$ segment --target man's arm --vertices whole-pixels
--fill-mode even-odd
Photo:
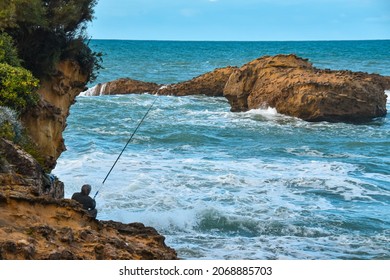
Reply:
[[[91,198],[90,203],[90,208],[89,206],[90,210],[91,210],[95,209],[96,205],[96,201],[95,200]]]

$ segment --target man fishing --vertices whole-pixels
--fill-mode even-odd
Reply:
[[[78,201],[83,207],[83,209],[87,210],[90,216],[91,216],[96,219],[97,214],[96,203],[94,199],[89,196],[89,195],[91,191],[91,185],[87,184],[84,184],[81,189],[81,192],[77,192],[72,195],[72,199]]]
[[[143,122],[150,111],[157,100],[157,97],[156,97],[142,118],[135,129],[122,150],[104,179],[101,186],[97,191],[93,198],[89,197],[89,193],[91,192],[91,186],[87,184],[82,186],[81,193],[75,193],[73,194],[72,199],[76,200],[82,204],[84,209],[85,209],[89,212],[92,217],[96,218],[97,212],[95,208],[96,204],[95,199],[101,189],[112,171],[125,150],[133,138],[135,134]]]

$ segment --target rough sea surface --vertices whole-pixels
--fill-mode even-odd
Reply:
[[[185,97],[143,95],[79,96],[71,111],[64,137],[67,151],[62,154],[53,173],[65,183],[65,195],[67,199],[85,183],[91,183],[93,195],[97,190],[98,219],[126,222],[141,222],[156,229],[166,237],[166,244],[176,250],[181,259],[390,259],[390,116],[361,124],[329,123],[311,123],[279,114],[272,108],[233,114],[226,99],[201,96]],[[219,67],[239,66],[259,56],[294,53],[308,59],[318,68],[343,69],[390,75],[390,41],[262,42],[192,42],[136,41],[91,41],[92,49],[105,53],[104,68],[94,84],[125,77],[164,84],[184,81]],[[141,119],[153,101],[157,101],[104,184],[102,182]],[[389,98],[387,108],[390,112]]]

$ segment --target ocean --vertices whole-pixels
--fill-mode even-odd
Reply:
[[[92,184],[93,194],[99,190],[97,197],[98,219],[119,221],[124,223],[139,222],[155,228],[166,237],[166,244],[176,250],[180,259],[221,260],[237,259],[242,260],[383,259],[390,260],[390,121],[389,116],[361,124],[331,123],[326,122],[312,123],[279,114],[274,108],[238,113],[232,113],[226,98],[220,97],[192,96],[188,97],[156,96],[145,93],[140,95],[88,96],[80,95],[71,110],[64,136],[67,149],[61,156],[53,173],[65,183],[65,197],[68,198],[85,183]],[[318,68],[343,69],[390,75],[390,41],[238,42],[129,41],[93,40],[89,43],[92,50],[104,52],[104,66],[97,80],[89,86],[125,77],[162,84],[181,82],[220,67],[239,66],[261,56],[293,53],[308,59]],[[153,102],[156,102],[104,184],[104,179],[141,119]],[[387,108],[390,113],[390,99]]]

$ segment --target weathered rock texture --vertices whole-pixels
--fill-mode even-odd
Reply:
[[[17,260],[26,260],[31,259],[38,260],[49,259],[94,260],[127,259],[131,260],[144,259],[157,259],[161,260],[168,259],[172,260],[177,258],[175,251],[165,245],[163,236],[159,235],[156,230],[139,223],[125,224],[114,222],[102,222],[92,218],[82,210],[77,202],[70,200],[56,200],[43,197],[34,197],[23,194],[17,194],[12,190],[5,190],[3,186],[0,195],[0,259]]]
[[[35,159],[29,154],[11,142],[4,139],[0,138],[0,188],[4,188],[5,186],[12,187],[13,191],[21,192],[27,194],[38,196],[44,195],[53,198],[64,198],[64,184],[54,177],[49,177]]]
[[[208,73],[204,74],[185,82],[170,85],[160,88],[157,93],[163,95],[173,95],[177,96],[192,95],[220,96],[223,96],[224,87],[230,76],[236,68],[234,67],[228,67],[224,68],[220,68]]]
[[[146,93],[166,95],[173,95],[177,96],[194,95],[219,96],[223,96],[224,87],[235,67],[227,67],[215,70],[199,76],[187,81],[180,83],[168,85],[164,85],[153,83],[140,81],[127,78],[123,78],[102,84],[99,84],[91,88],[84,92],[84,95],[91,96],[123,94],[139,94]]]
[[[165,245],[163,236],[159,235],[156,230],[138,223],[126,224],[111,221],[107,222],[98,221],[90,217],[77,201],[66,199],[55,199],[63,197],[63,184],[57,180],[51,180],[47,178],[41,167],[32,157],[17,146],[6,140],[0,139],[0,259],[14,260],[67,259],[91,259],[177,259],[176,252]]]
[[[59,63],[57,69],[58,71],[56,75],[41,81],[41,86],[39,90],[41,97],[38,106],[27,111],[22,117],[22,122],[28,133],[39,149],[39,153],[44,159],[44,168],[49,171],[55,167],[56,161],[60,155],[65,149],[64,140],[62,134],[66,126],[66,118],[68,117],[70,107],[75,101],[76,96],[85,89],[85,85],[87,81],[87,75],[83,73],[78,64],[72,61],[67,60]]]
[[[165,245],[163,236],[159,235],[156,230],[138,223],[132,224],[124,224],[116,222],[103,222],[91,218],[76,201],[64,199],[64,184],[54,177],[46,174],[55,166],[57,159],[65,148],[62,133],[65,128],[70,107],[75,101],[75,97],[84,89],[87,78],[76,63],[69,61],[63,61],[58,66],[58,74],[42,82],[40,90],[41,98],[39,105],[31,109],[22,116],[23,124],[32,140],[37,144],[38,153],[44,158],[44,166],[40,165],[32,156],[10,141],[0,138],[0,259],[14,260],[37,259],[89,259],[177,259],[176,252]]]
[[[278,55],[259,58],[239,68],[233,67],[220,68],[184,82],[164,86],[128,79],[121,79],[97,86],[88,91],[88,95],[117,94],[142,93],[146,92],[155,94],[180,96],[189,95],[225,96],[229,101],[232,111],[244,111],[266,107],[273,107],[280,113],[310,121],[338,121],[355,122],[364,121],[387,114],[385,89],[390,89],[390,77],[385,77],[378,75],[359,72],[322,70],[315,68],[306,60],[293,55]]]
[[[117,80],[108,82],[103,84],[99,84],[91,88],[84,92],[84,95],[91,96],[107,95],[122,94],[127,94],[132,93],[136,94],[149,93],[154,93],[162,86],[155,83],[145,82],[140,81],[127,78],[122,78]]]
[[[384,91],[388,86],[386,78],[376,75],[358,72],[322,70],[315,68],[306,60],[293,55],[279,55],[259,58],[235,70],[229,78],[224,90],[224,95],[230,102],[232,111],[245,111],[251,109],[270,107],[276,108],[279,113],[300,118],[309,121],[362,121],[383,116],[387,113],[386,108],[386,96]]]

